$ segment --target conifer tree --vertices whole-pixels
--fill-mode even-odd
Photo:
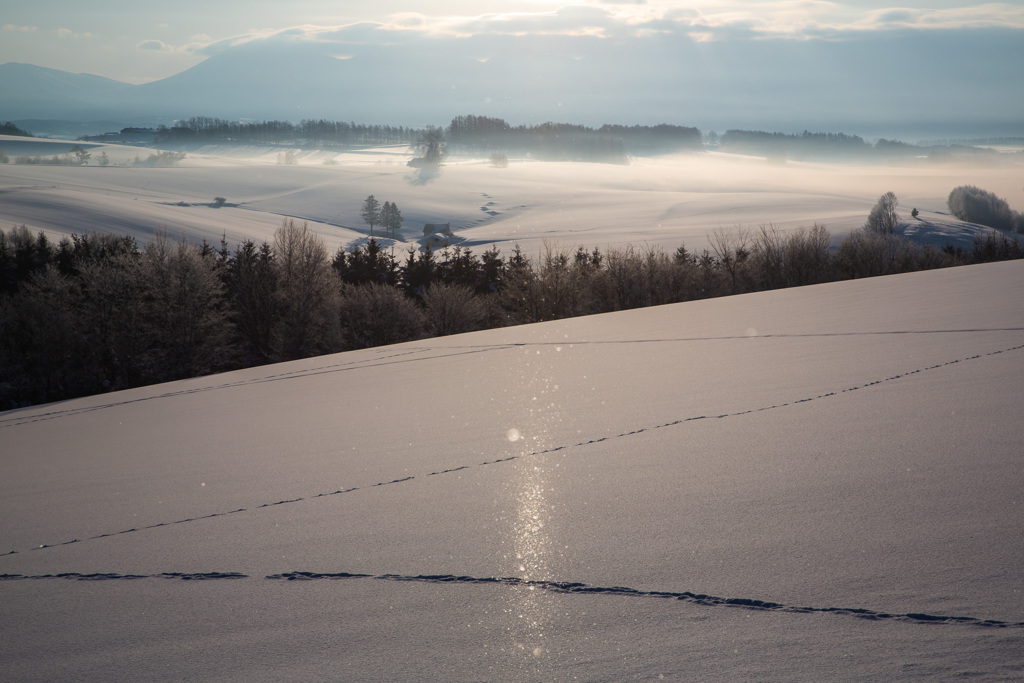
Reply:
[[[412,295],[421,295],[431,284],[435,277],[437,267],[432,250],[427,246],[417,255],[416,247],[409,247],[407,258],[403,271],[403,284],[407,294]]]
[[[394,237],[397,230],[401,228],[403,218],[399,209],[394,203],[386,201],[381,209],[380,216],[380,220],[386,231],[389,236]]]
[[[373,237],[373,227],[381,222],[381,209],[380,204],[371,193],[363,202],[361,216],[364,221],[370,225],[370,236]]]

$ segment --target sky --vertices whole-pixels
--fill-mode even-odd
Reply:
[[[817,0],[700,1],[652,0],[613,2],[598,0],[455,0],[294,0],[285,4],[275,0],[181,0],[159,3],[141,3],[136,0],[35,0],[30,3],[9,3],[0,13],[0,63],[22,62],[79,73],[91,73],[134,84],[165,78],[197,65],[220,46],[291,30],[315,40],[332,30],[360,22],[376,22],[386,29],[373,39],[381,40],[391,32],[408,31],[451,39],[482,35],[538,33],[571,36],[588,35],[642,41],[670,34],[694,42],[782,40],[798,44],[807,41],[834,41],[907,30],[928,32],[938,37],[955,32],[1024,31],[1024,2],[974,3],[957,0],[873,0],[858,3]]]
[[[471,113],[502,117],[515,124],[554,120],[588,124],[669,122],[709,129],[764,127],[798,133],[805,128],[884,136],[1024,135],[1024,1],[971,3],[960,0],[872,0],[857,3],[822,0],[630,0],[349,0],[329,2],[322,0],[178,0],[157,5],[130,0],[36,0],[0,10],[0,63],[16,62],[102,76],[127,83],[159,85],[165,101],[180,104],[178,115],[297,119],[312,116],[416,125],[446,123],[454,115]]]

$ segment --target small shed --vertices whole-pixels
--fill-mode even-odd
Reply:
[[[422,241],[424,247],[433,251],[437,251],[445,248],[450,245],[450,239],[443,234],[437,233],[436,233],[425,236]]]
[[[449,222],[444,224],[425,224],[423,230],[424,237],[437,234],[438,235],[444,235],[451,239],[452,234]]]

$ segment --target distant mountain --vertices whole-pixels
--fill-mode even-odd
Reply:
[[[90,74],[77,74],[28,64],[12,62],[0,65],[0,92],[4,93],[0,106],[0,118],[6,120],[52,118],[79,118],[83,116],[93,116],[95,111],[110,107],[124,100],[132,86],[122,82]]]
[[[34,119],[113,120],[142,125],[199,115],[231,119],[324,119],[407,125],[446,124],[455,116],[471,113],[528,125],[552,121],[589,125],[670,123],[721,131],[729,129],[845,132],[870,137],[968,137],[1024,134],[1018,69],[1024,49],[1016,33],[950,36],[938,42],[931,33],[867,35],[840,41],[730,40],[700,42],[678,34],[611,40],[589,35],[508,34],[437,37],[416,31],[383,31],[373,25],[359,25],[328,34],[307,34],[301,29],[220,45],[196,66],[170,77],[140,85],[14,63],[0,65],[0,120]]]
[[[86,74],[76,74],[19,63],[0,64],[0,120],[113,120],[144,124],[198,115],[237,119],[288,119],[321,118],[408,124],[444,124],[454,116],[468,111],[499,114],[478,92],[481,86],[472,83],[482,75],[479,62],[464,65],[427,60],[408,53],[392,54],[385,48],[371,47],[355,58],[345,59],[326,54],[320,45],[267,43],[244,44],[221,52],[185,71],[164,79],[136,86]],[[548,98],[532,99],[539,109],[548,105]],[[526,93],[519,92],[517,98],[523,104]],[[516,112],[529,108],[521,105]]]
[[[144,110],[160,105],[162,113],[181,118],[199,114],[233,119],[250,118],[300,120],[304,118],[327,118],[341,120],[372,118],[376,122],[384,94],[365,90],[357,96],[354,91],[364,69],[355,68],[320,52],[319,46],[264,44],[241,45],[214,55],[194,67],[168,78],[137,86],[131,94],[133,107]]]
[[[337,46],[298,41],[265,40],[250,42],[224,49],[184,72],[147,84],[131,85],[96,77],[13,63],[0,66],[0,118],[14,120],[37,119],[105,119],[150,121],[155,117],[175,119],[198,115],[237,119],[284,119],[323,118],[409,125],[445,124],[454,116],[467,113],[507,117],[517,122],[565,121],[575,116],[592,124],[634,121],[628,110],[636,99],[629,75],[622,71],[616,79],[605,69],[607,85],[622,95],[597,102],[577,64],[564,54],[547,53],[557,66],[539,70],[537,55],[515,49],[515,45],[471,47],[472,52],[500,54],[485,60],[471,59],[462,50],[403,48],[386,45],[360,45],[354,54],[339,54]],[[599,58],[610,63],[614,54]]]
[[[230,118],[288,119],[321,118],[407,125],[446,124],[455,116],[469,112],[512,119],[517,122],[561,120],[574,116],[604,124],[605,112],[615,121],[621,120],[632,98],[629,78],[607,78],[609,88],[617,91],[625,100],[594,101],[591,92],[576,92],[584,77],[570,78],[574,64],[567,56],[548,50],[553,66],[538,76],[537,56],[517,50],[513,44],[472,47],[443,45],[377,45],[340,46],[336,44],[268,39],[233,46],[210,56],[203,62],[175,76],[135,87],[130,104],[142,111],[161,103],[161,113],[184,117],[198,114]],[[497,48],[499,55],[481,62],[466,54],[492,54]]]

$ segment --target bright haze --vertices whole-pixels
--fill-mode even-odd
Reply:
[[[189,0],[156,5],[118,0],[54,0],[6,6],[0,23],[0,82],[17,63],[100,76],[134,86],[110,84],[60,111],[41,112],[10,95],[0,109],[7,118],[146,116],[357,120],[414,125],[447,123],[453,116],[469,113],[501,117],[515,124],[553,120],[594,125],[609,122],[632,124],[678,123],[721,132],[728,128],[839,130],[870,136],[1017,135],[1024,133],[1024,7],[1021,3],[911,2],[677,2],[658,0],[643,2],[464,0],[426,3],[403,0],[328,2],[216,2]]]

